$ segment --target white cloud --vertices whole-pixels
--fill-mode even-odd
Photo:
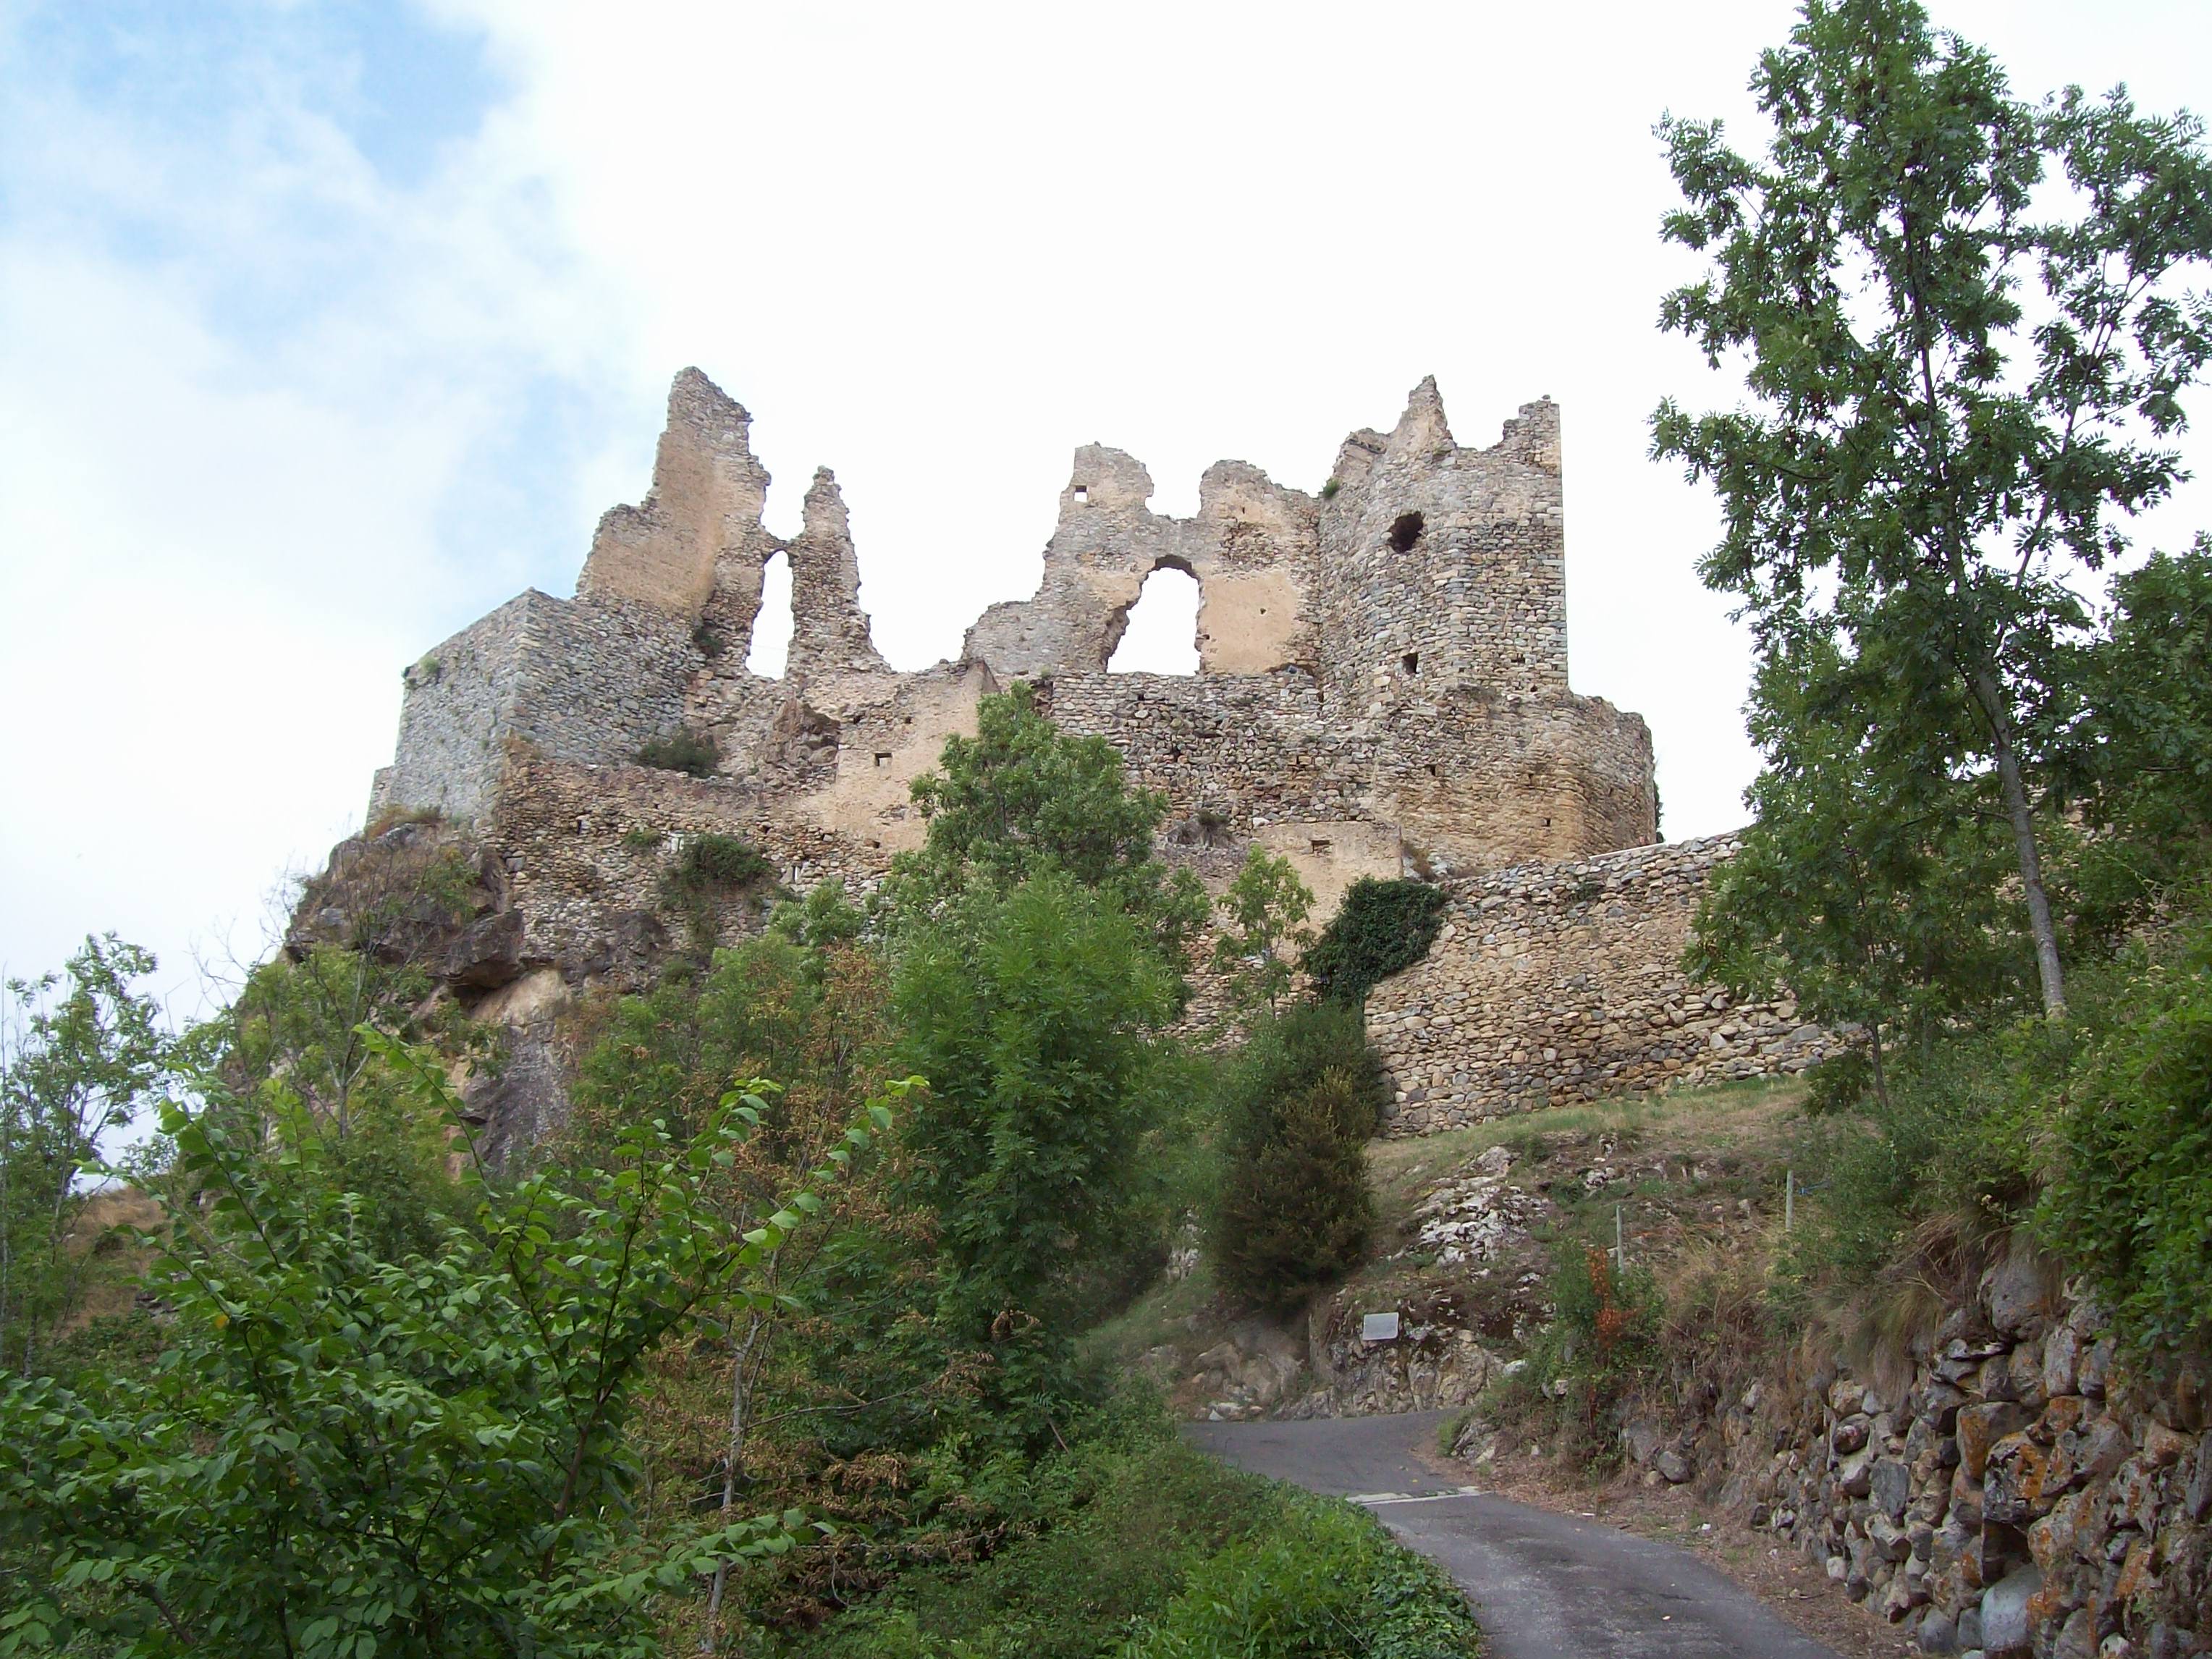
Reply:
[[[191,930],[253,908],[279,866],[319,856],[389,753],[399,665],[526,583],[567,592],[599,509],[643,489],[668,375],[696,361],[751,409],[785,530],[815,465],[834,465],[849,501],[879,641],[905,666],[950,653],[984,604],[1030,590],[1071,449],[1099,440],[1144,459],[1165,509],[1188,511],[1202,468],[1231,455],[1313,489],[1352,426],[1389,423],[1420,375],[1437,373],[1462,442],[1487,443],[1519,403],[1547,392],[1565,405],[1574,681],[1651,720],[1671,835],[1731,825],[1752,763],[1740,730],[1743,645],[1692,568],[1715,532],[1710,504],[1645,457],[1644,417],[1661,393],[1726,402],[1692,352],[1654,331],[1658,295],[1689,267],[1655,235],[1671,193],[1650,127],[1662,109],[1743,118],[1751,60],[1788,27],[1785,5],[1498,7],[666,5],[441,0],[380,24],[410,51],[474,52],[489,67],[459,106],[365,118],[364,46],[315,8],[248,9],[158,98],[122,78],[21,74],[21,40],[0,23],[0,410],[11,440],[0,456],[0,640],[24,783],[0,828],[0,953],[18,970],[56,961],[78,932],[112,926],[175,954]],[[2212,104],[2212,27],[2197,5],[1973,3],[1942,14],[1996,49],[2023,88],[2131,77],[2146,105]],[[433,96],[403,52],[379,82]],[[384,152],[416,129],[437,136],[404,168]],[[2164,515],[2182,530],[2205,520],[2199,492]]]

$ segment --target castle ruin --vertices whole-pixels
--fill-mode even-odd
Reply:
[[[1328,915],[1354,879],[1416,872],[1466,882],[1646,847],[1658,839],[1651,741],[1642,719],[1569,689],[1559,411],[1547,399],[1524,405],[1488,449],[1456,444],[1432,380],[1422,382],[1390,432],[1353,432],[1318,495],[1279,484],[1241,461],[1210,467],[1190,520],[1151,512],[1152,477],[1133,457],[1098,445],[1077,450],[1034,597],[990,606],[968,632],[960,659],[910,673],[891,670],[872,645],[845,506],[829,470],[814,475],[797,536],[781,539],[762,523],[769,477],[749,448],[750,415],[695,368],[676,377],[647,496],[603,516],[572,599],[529,591],[437,647],[407,671],[397,756],[374,783],[371,821],[431,811],[469,824],[497,876],[499,924],[482,1015],[536,1030],[581,985],[647,983],[666,945],[655,888],[667,848],[702,832],[744,836],[799,890],[832,877],[866,887],[926,831],[908,790],[953,733],[973,733],[979,699],[1023,679],[1060,726],[1111,740],[1137,784],[1164,793],[1173,809],[1162,849],[1218,888],[1255,842],[1291,860]],[[1147,577],[1164,568],[1188,573],[1200,588],[1195,676],[1107,672]],[[1467,1079],[1460,1059],[1399,1089],[1408,1127],[1434,1127],[1494,1109],[1499,1091]],[[769,559],[789,559],[793,633],[781,679],[745,669]],[[1509,1101],[1596,1089],[1638,1068],[1538,1068]],[[640,764],[646,745],[679,732],[714,745],[711,776]],[[1638,933],[1638,957],[1678,950],[1686,915],[1674,883],[1666,926]],[[1411,1054],[1410,1013],[1392,1005],[1386,1048]]]

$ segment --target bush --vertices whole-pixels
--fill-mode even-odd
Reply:
[[[1439,1567],[1395,1543],[1376,1520],[1344,1502],[1301,1496],[1286,1502],[1281,1520],[1224,1550],[1196,1571],[1155,1627],[1124,1650],[1129,1659],[1339,1659],[1339,1656],[1371,1656],[1380,1659],[1470,1659],[1482,1650],[1478,1629],[1464,1598]]]
[[[1382,880],[1364,877],[1352,885],[1338,912],[1303,959],[1302,967],[1327,999],[1359,1007],[1375,983],[1424,959],[1439,931],[1447,899],[1444,890],[1413,879]]]
[[[1613,1423],[1627,1391],[1658,1363],[1663,1304],[1656,1285],[1646,1269],[1616,1266],[1609,1251],[1582,1240],[1563,1242],[1548,1289],[1554,1316],[1531,1349],[1530,1364],[1510,1388],[1523,1413],[1550,1414],[1561,1455],[1585,1466],[1600,1465],[1618,1454]]]
[[[687,836],[678,854],[660,878],[662,901],[684,918],[694,951],[702,957],[710,952],[722,921],[721,902],[774,880],[775,866],[757,848],[740,837],[715,834]]]
[[[912,1570],[885,1594],[812,1632],[770,1638],[767,1650],[783,1659],[1088,1659],[1116,1652],[1133,1659],[1361,1654],[1418,1659],[1474,1653],[1474,1626],[1461,1596],[1437,1570],[1395,1545],[1379,1525],[1346,1504],[1309,1497],[1224,1467],[1180,1442],[1158,1401],[1127,1395],[1069,1426],[1069,1448],[1023,1470],[1001,1492],[1007,1541],[986,1562]]]
[[[1255,1149],[1234,1151],[1224,1179],[1216,1220],[1214,1255],[1224,1288],[1249,1300],[1283,1310],[1297,1306],[1316,1288],[1340,1276],[1361,1261],[1374,1219],[1366,1180],[1365,1135],[1356,1127],[1360,1116],[1353,1081],[1344,1071],[1330,1071],[1280,1103],[1272,1134]]]
[[[1360,1261],[1373,1220],[1366,1181],[1364,1144],[1378,1127],[1389,1084],[1355,1008],[1338,1003],[1295,1006],[1279,1019],[1261,1020],[1227,1073],[1224,1099],[1223,1172],[1212,1220],[1212,1253],[1225,1289],[1264,1305],[1286,1309]]]
[[[636,761],[645,767],[675,771],[702,779],[714,776],[721,757],[712,740],[684,728],[654,738],[645,744],[637,753]]]
[[[1384,1109],[1392,1097],[1390,1080],[1379,1055],[1367,1042],[1364,1018],[1358,1009],[1336,1002],[1294,1005],[1278,1018],[1258,1020],[1226,1072],[1224,1100],[1224,1139],[1232,1146],[1255,1147],[1271,1136],[1278,1104],[1328,1073],[1339,1071],[1350,1079],[1353,1094],[1346,1107],[1346,1132],[1364,1141],[1379,1130]]]
[[[2151,964],[2136,981],[2126,1012],[2084,1056],[2077,1084],[2058,1116],[2059,1164],[2036,1214],[2039,1230],[2051,1245],[2088,1269],[2124,1334],[2139,1348],[2167,1353],[2203,1346],[2212,1330],[2212,928],[2199,928],[2171,965]]]

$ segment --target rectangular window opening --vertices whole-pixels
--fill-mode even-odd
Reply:
[[[1073,489],[1073,501],[1076,505],[1081,506],[1088,504],[1088,489],[1086,485],[1078,484]]]
[[[1327,855],[1332,851],[1333,842],[1327,839],[1314,839],[1310,842],[1310,852],[1316,855]]]
[[[1406,674],[1411,676],[1418,673],[1419,653],[1406,653],[1401,659],[1403,670]]]
[[[884,769],[888,767],[892,758],[891,753],[888,751],[877,751],[874,755],[874,764],[877,769]]]

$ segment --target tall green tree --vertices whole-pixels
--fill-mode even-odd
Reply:
[[[1103,896],[1050,872],[1006,892],[975,887],[909,937],[896,970],[894,1005],[901,1028],[900,1067],[930,1078],[928,1094],[916,1099],[900,1134],[915,1194],[935,1216],[948,1268],[948,1316],[962,1335],[1000,1345],[1034,1331],[1046,1350],[1073,1335],[1097,1256],[1121,1243],[1153,1139],[1186,1092],[1176,1048],[1160,1036],[1177,1007],[1175,979],[1139,926]]]
[[[1712,366],[1741,362],[1751,398],[1735,410],[1693,415],[1670,398],[1654,415],[1654,456],[1678,459],[1720,495],[1725,535],[1701,567],[1709,586],[1738,596],[1764,652],[1813,631],[1833,635],[1843,662],[1875,648],[1889,667],[1896,709],[1964,697],[1972,725],[1925,730],[1907,714],[1881,734],[1884,764],[1991,774],[2006,816],[2045,1009],[2063,1011],[2064,975],[2044,870],[2036,761],[2022,720],[2058,647],[2086,619],[2070,579],[2100,568],[2125,545],[2125,518],[2166,496],[2183,471],[2171,441],[2185,422],[2181,398],[2212,354],[2212,299],[2185,289],[2212,261],[2212,179],[2196,119],[2142,116],[2122,90],[2095,99],[2071,88],[2039,106],[2015,99],[1990,54],[1932,26],[1915,0],[1808,0],[1787,44],[1761,55],[1751,86],[1773,133],[1762,161],[1731,150],[1717,122],[1668,118],[1659,128],[1686,204],[1664,220],[1666,239],[1712,257],[1711,271],[1667,296],[1662,325],[1697,341]]]
[[[157,965],[151,953],[108,935],[88,939],[59,972],[6,985],[8,1006],[0,1016],[0,1366],[30,1372],[42,1337],[75,1305],[83,1251],[72,1249],[72,1228],[89,1194],[79,1184],[118,1133],[131,1126],[164,1079],[171,1044],[155,1000],[131,988]]]
[[[1164,795],[1130,787],[1121,754],[1102,737],[1066,733],[1036,708],[1032,688],[1018,681],[1006,693],[981,701],[976,737],[948,738],[939,770],[915,781],[913,797],[929,824],[925,846],[896,859],[885,892],[896,916],[921,917],[949,896],[975,883],[1006,890],[1034,876],[1054,872],[1110,897],[1179,967],[1183,947],[1205,925],[1210,908],[1202,888],[1188,870],[1171,870],[1154,854],[1154,837],[1169,809]]]
[[[1840,664],[1833,641],[1823,636],[1761,663],[1747,710],[1749,732],[1767,761],[1747,796],[1755,813],[1737,855],[1717,872],[1692,927],[1692,971],[1745,996],[1768,997],[1786,985],[1808,1016],[1832,1026],[1862,1026],[1871,1085],[1887,1100],[1886,1053],[1902,1035],[1927,1033],[1956,1013],[2002,997],[2011,987],[2017,923],[2006,905],[2002,878],[2009,860],[2001,810],[1986,778],[1958,778],[1895,758],[1880,739],[1887,679],[1876,663]],[[1915,712],[1924,721],[1946,718],[1942,706]],[[1949,718],[1966,718],[1953,698]]]
[[[2109,929],[2120,927],[2212,872],[2212,536],[2199,536],[2192,548],[2179,555],[2159,555],[2115,579],[2107,623],[2095,639],[2070,651],[2045,714],[2068,793],[2096,831],[2081,847],[2076,875],[2077,902]]]

